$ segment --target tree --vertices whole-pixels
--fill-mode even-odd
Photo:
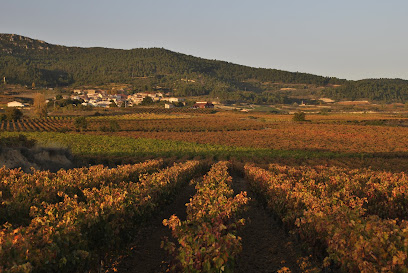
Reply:
[[[294,112],[293,120],[296,121],[304,121],[306,120],[306,116],[304,112],[296,112],[295,114]]]
[[[47,115],[47,106],[44,94],[38,93],[37,92],[34,96],[34,101],[33,106],[36,117],[37,116],[41,118],[46,117]]]
[[[88,123],[86,117],[83,116],[75,118],[74,123],[75,126],[77,130],[81,131],[82,133],[82,131],[87,129],[88,125]]]
[[[141,103],[141,105],[148,105],[153,104],[153,99],[151,97],[147,96],[146,96]]]
[[[8,120],[18,120],[22,118],[23,114],[19,109],[12,107],[14,108],[6,108],[6,115]]]
[[[113,107],[118,107],[118,106],[115,102],[114,100],[110,100],[110,105],[108,106]]]

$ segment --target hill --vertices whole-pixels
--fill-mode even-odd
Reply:
[[[240,100],[261,103],[270,103],[285,102],[285,98],[291,93],[288,89],[307,90],[319,90],[319,95],[325,95],[340,99],[359,99],[363,98],[392,101],[399,101],[408,99],[408,81],[398,80],[367,80],[361,83],[297,72],[290,72],[273,69],[255,68],[222,61],[204,59],[175,52],[161,48],[140,48],[128,50],[103,48],[97,47],[91,48],[69,47],[50,44],[45,42],[14,34],[0,34],[0,77],[6,77],[7,83],[29,85],[33,83],[37,86],[48,87],[66,86],[101,85],[112,83],[130,84],[134,90],[144,90],[161,89],[173,91],[175,95],[185,96],[208,95],[222,99]],[[375,96],[370,93],[373,83],[377,87]],[[341,88],[334,88],[333,85],[341,85]]]

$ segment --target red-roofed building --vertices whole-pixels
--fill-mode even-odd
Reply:
[[[196,102],[193,106],[194,109],[201,109],[210,108],[214,108],[214,104],[213,104],[210,102]]]

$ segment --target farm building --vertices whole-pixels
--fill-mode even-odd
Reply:
[[[17,101],[11,101],[13,102],[9,102],[7,105],[7,107],[22,107],[26,106],[22,103]]]
[[[199,109],[210,108],[214,108],[214,104],[213,104],[210,102],[196,102],[193,106],[194,109]]]

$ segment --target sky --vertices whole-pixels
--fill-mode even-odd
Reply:
[[[399,78],[408,79],[408,1],[402,0],[269,0],[234,0],[208,0],[204,1],[188,0],[109,0],[0,0],[0,33],[13,33],[55,44],[85,47],[104,47],[126,49],[145,47],[162,47],[173,51],[208,59],[216,59],[254,67],[271,68],[356,80],[366,78]]]

